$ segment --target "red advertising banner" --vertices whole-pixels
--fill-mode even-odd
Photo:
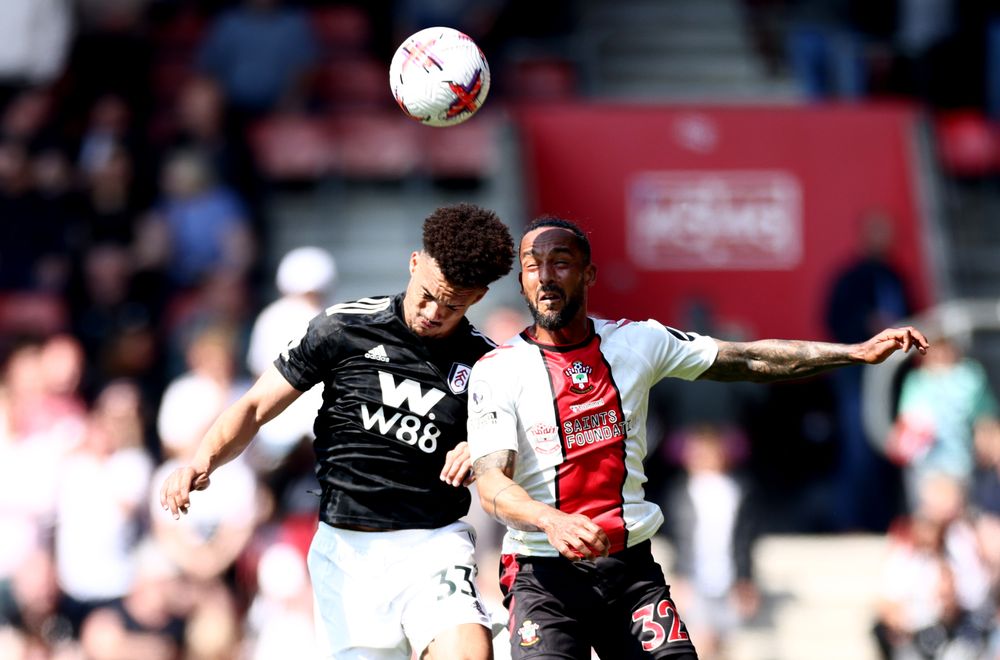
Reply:
[[[519,109],[516,116],[528,169],[526,176],[533,214],[554,214],[579,222],[590,234],[599,271],[590,301],[593,312],[610,317],[653,318],[684,328],[692,304],[709,304],[716,322],[742,328],[748,337],[827,338],[823,324],[824,304],[834,273],[858,254],[861,219],[874,212],[892,220],[895,237],[891,259],[904,275],[918,307],[928,303],[931,282],[922,243],[914,144],[915,110],[905,105],[794,107],[694,107],[607,105],[566,105]]]

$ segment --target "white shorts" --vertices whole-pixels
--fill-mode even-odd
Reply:
[[[462,624],[479,624],[489,629],[491,621],[475,584],[477,569],[474,558],[475,531],[469,524],[459,521],[439,529],[366,532],[339,529],[320,522],[309,551],[308,562],[313,587],[316,624],[319,648],[325,658],[378,660],[409,659],[412,651],[419,657],[438,633]]]

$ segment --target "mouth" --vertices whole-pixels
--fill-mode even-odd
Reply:
[[[563,299],[561,292],[555,291],[542,291],[537,298],[539,304],[547,304],[550,306],[555,303],[561,302]]]

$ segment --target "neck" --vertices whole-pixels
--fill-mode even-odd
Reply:
[[[564,327],[551,330],[542,328],[536,323],[529,328],[529,333],[538,343],[553,345],[572,345],[583,341],[590,335],[590,321],[585,315],[580,314]]]

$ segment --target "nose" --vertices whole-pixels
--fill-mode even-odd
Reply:
[[[445,306],[434,301],[430,301],[425,304],[426,314],[427,319],[433,321],[439,321],[443,316],[446,309]]]
[[[554,281],[555,268],[547,263],[543,262],[538,265],[537,272],[539,283],[544,284]]]

